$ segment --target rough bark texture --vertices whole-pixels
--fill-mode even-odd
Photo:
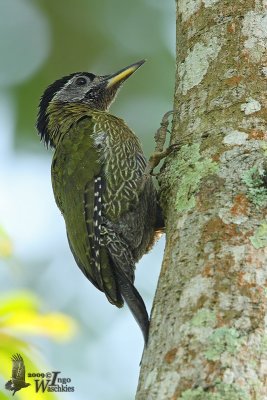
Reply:
[[[266,123],[267,87],[267,0],[177,0],[177,64],[175,98],[175,107],[180,112],[175,118],[171,141],[180,143],[180,149],[167,160],[160,178],[162,203],[164,208],[167,226],[167,242],[163,264],[153,308],[149,342],[143,358],[136,400],[256,400],[267,399],[267,332],[266,328],[267,232],[266,208],[267,202],[267,176],[265,172],[267,161]]]

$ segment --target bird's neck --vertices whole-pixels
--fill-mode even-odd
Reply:
[[[56,147],[66,133],[70,130],[71,126],[84,116],[95,116],[99,114],[107,114],[107,112],[99,110],[94,110],[90,108],[87,104],[77,103],[71,103],[53,102],[49,104],[46,113],[46,125],[45,127],[51,146]]]

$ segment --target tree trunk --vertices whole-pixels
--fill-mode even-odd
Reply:
[[[267,268],[266,256],[267,236],[267,176],[265,172],[267,161],[266,125],[267,81],[267,0],[177,0],[177,63],[174,108],[180,111],[173,120],[172,143],[179,143],[179,149],[167,159],[160,176],[161,199],[166,219],[166,235],[167,241],[162,269],[153,306],[149,342],[143,356],[140,379],[136,400],[256,400],[267,399],[267,369],[266,292]]]

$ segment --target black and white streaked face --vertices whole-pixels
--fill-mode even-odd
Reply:
[[[64,85],[59,91],[55,93],[52,100],[63,102],[79,102],[83,100],[88,92],[95,86],[96,82],[94,82],[96,77],[94,74],[83,72],[85,73],[76,73],[69,77],[69,78]],[[97,79],[97,80],[99,84],[99,79]]]
[[[115,82],[115,84],[109,86],[110,79],[109,76],[97,76],[91,73],[85,72],[80,72],[65,76],[57,80],[47,87],[42,96],[40,102],[37,123],[37,128],[42,140],[48,145],[55,147],[48,128],[49,116],[49,105],[54,103],[59,105],[59,110],[62,104],[79,103],[87,104],[92,109],[106,111],[114,99],[122,82]]]
[[[87,103],[93,108],[103,110],[107,110],[117,91],[120,85],[115,85],[115,87],[107,88],[108,80],[108,76],[97,76],[93,74],[86,72],[79,72],[70,77],[63,87],[56,93],[52,99],[52,101],[56,101],[66,103],[77,103],[81,102],[83,103]]]
[[[84,72],[82,73],[76,73],[71,76],[60,90],[57,91],[51,100],[57,102],[69,103],[74,102],[78,102],[87,103],[91,107],[97,109],[103,110],[107,110],[114,99],[117,92],[122,82],[118,82],[116,85],[112,85],[112,87],[108,87],[108,80],[109,76],[97,76],[91,73]]]
[[[137,70],[146,60],[141,60],[122,69],[115,73],[110,75],[98,76],[88,72],[77,72],[61,78],[57,80],[47,87],[42,96],[40,102],[37,123],[37,128],[41,137],[47,145],[53,145],[48,129],[49,113],[49,105],[53,103],[57,104],[80,103],[87,104],[92,109],[104,111],[108,110],[117,93],[123,82]]]
[[[50,102],[61,102],[65,103],[78,102],[86,103],[93,108],[103,110],[107,110],[117,94],[118,90],[125,80],[135,72],[146,60],[142,60],[138,62],[126,67],[111,75],[97,76],[88,72],[78,72],[62,78],[56,81],[47,88],[42,97],[40,104],[40,108],[46,108]]]

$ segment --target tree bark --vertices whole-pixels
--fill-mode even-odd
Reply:
[[[152,311],[149,342],[143,356],[140,378],[136,400],[254,400],[267,399],[267,341],[266,294],[267,266],[266,258],[267,234],[267,172],[266,113],[267,97],[267,0],[177,0],[177,62],[174,106],[179,112],[174,118],[171,142],[179,144],[179,149],[167,159],[160,176],[161,198],[166,220],[166,250]]]

